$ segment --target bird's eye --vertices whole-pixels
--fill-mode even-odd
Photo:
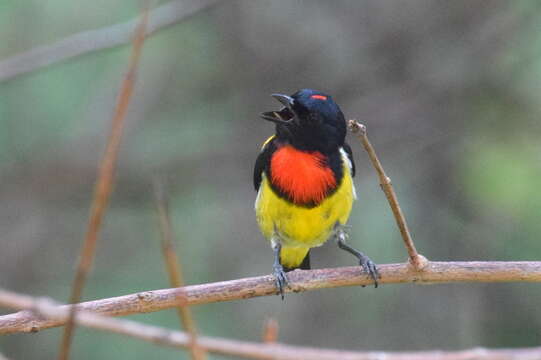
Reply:
[[[327,100],[327,97],[322,95],[312,95],[311,97],[312,99],[323,100],[323,101]]]

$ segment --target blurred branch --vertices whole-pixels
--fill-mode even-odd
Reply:
[[[372,360],[377,359],[398,360],[437,360],[494,359],[503,360],[538,359],[541,355],[541,348],[492,349],[478,348],[468,350],[448,352],[440,351],[405,352],[382,352],[378,351],[364,352],[357,352],[305,347],[294,346],[276,343],[269,344],[239,341],[221,338],[199,337],[199,345],[210,352],[249,359],[274,360],[280,359],[285,360],[307,359],[318,360]],[[129,336],[156,344],[178,348],[189,348],[190,338],[186,333],[143,324],[133,321],[110,318],[85,311],[79,311],[76,316],[75,320],[79,325],[114,333]],[[67,320],[69,314],[68,309],[47,299],[38,299],[0,289],[0,306],[16,309],[27,309],[26,312],[45,317]]]
[[[0,354],[0,360],[10,360],[6,357],[1,353]]]
[[[128,66],[128,70],[122,83],[111,123],[111,130],[105,151],[100,163],[99,170],[94,192],[86,234],[81,251],[70,297],[71,304],[80,302],[85,282],[93,263],[98,235],[112,189],[117,158],[124,125],[124,121],[129,103],[134,90],[135,78],[143,44],[144,42],[149,12],[147,8],[143,12],[133,40],[133,47]],[[70,315],[63,333],[59,356],[59,360],[67,360],[69,356],[69,351],[74,329],[73,319],[75,315],[76,307],[72,306],[70,310]]]
[[[165,194],[164,183],[156,179],[154,184],[157,210],[160,227],[161,239],[161,247],[170,281],[170,285],[177,288],[185,285],[184,284],[181,265],[174,248],[173,239],[173,232],[170,217],[168,202]],[[177,308],[181,324],[188,333],[190,337],[190,344],[189,348],[192,359],[197,360],[205,360],[206,356],[205,352],[197,346],[197,332],[194,320],[188,305],[179,305]]]
[[[426,258],[418,253],[412,239],[403,213],[401,209],[395,192],[392,186],[391,179],[386,175],[373,147],[369,141],[367,135],[366,127],[354,120],[349,120],[348,125],[352,133],[356,134],[368,154],[371,161],[379,177],[381,187],[386,196],[389,203],[410,258],[410,262],[416,270],[421,270],[427,266],[428,262]]]
[[[191,339],[189,335],[183,332],[170,330],[154,326],[142,324],[134,321],[115,319],[87,311],[78,311],[74,321],[79,325],[136,338],[156,344],[178,348],[189,348],[191,344]],[[38,299],[4,290],[0,288],[0,306],[15,309],[28,309],[25,311],[41,318],[45,317],[66,322],[70,314],[68,308],[56,303],[49,299]],[[261,351],[261,344],[207,337],[200,337],[200,346],[211,352],[248,358],[260,358],[269,359],[269,354],[274,350],[270,349]]]
[[[77,305],[77,310],[90,311],[111,316],[120,316],[158,311],[184,305],[193,305],[229,301],[278,294],[275,285],[275,279],[273,275],[262,276],[212,283],[186,286],[181,288],[164,289],[142,292],[128,295],[85,302]],[[381,277],[380,284],[407,283],[433,284],[440,283],[471,282],[541,282],[541,262],[440,262],[430,261],[422,272],[415,271],[409,263],[393,264],[383,264],[378,266]],[[374,281],[357,266],[303,271],[298,270],[288,273],[289,286],[285,292],[300,292],[326,288],[331,288],[347,286],[371,285]],[[43,319],[29,312],[19,312],[0,317],[0,334],[37,331],[42,329],[64,325],[65,321],[57,319]]]
[[[267,318],[264,323],[263,329],[262,340],[263,343],[276,343],[278,338],[278,334],[279,328],[277,320],[273,318]]]
[[[132,35],[138,24],[138,19],[134,19],[127,22],[98,29],[78,33],[60,40],[52,44],[40,46],[0,61],[0,82],[11,79],[17,76],[78,56],[92,52],[124,45],[130,43],[132,39]],[[179,22],[216,3],[216,0],[176,0],[161,6],[150,12],[149,22],[146,33],[147,36],[161,29]]]

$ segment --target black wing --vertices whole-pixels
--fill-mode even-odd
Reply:
[[[353,178],[355,175],[355,170],[356,172],[353,156],[352,150],[348,143],[344,143],[343,145],[343,149],[344,149],[351,163],[351,174]]]
[[[253,182],[255,190],[258,191],[262,180],[262,173],[266,170],[269,165],[271,156],[275,149],[274,138],[270,138],[270,139],[266,141],[261,151],[256,160],[254,168],[253,178]]]

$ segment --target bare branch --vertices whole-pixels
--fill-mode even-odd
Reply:
[[[505,360],[532,360],[541,358],[541,348],[493,349],[477,348],[468,350],[447,352],[439,351],[405,352],[383,352],[377,351],[357,352],[294,346],[276,343],[267,344],[239,341],[220,338],[204,337],[199,337],[199,345],[209,352],[249,359],[274,360],[294,360],[301,359],[324,360],[372,360],[376,359],[397,360],[462,360],[467,359],[486,360],[490,359]],[[75,320],[79,325],[128,336],[160,345],[178,348],[189,348],[190,338],[186,333],[143,324],[133,321],[110,318],[85,311],[78,311]],[[0,289],[0,306],[16,309],[30,309],[27,313],[37,313],[41,317],[48,317],[66,321],[69,315],[69,309],[65,306],[60,306],[50,300],[33,298]]]
[[[98,29],[77,33],[49,45],[40,46],[0,61],[0,82],[11,79],[19,75],[31,72],[56,63],[78,56],[92,52],[124,45],[131,42],[132,35],[138,23],[138,19],[134,19],[128,22]],[[216,0],[176,0],[161,6],[151,12],[146,34],[147,36],[159,30],[179,22],[216,3]]]
[[[92,266],[99,232],[112,189],[119,148],[124,126],[124,120],[134,87],[136,73],[145,36],[148,19],[148,9],[144,9],[133,40],[133,46],[127,72],[122,83],[111,124],[111,131],[104,154],[100,163],[98,177],[95,185],[94,192],[86,234],[81,251],[75,277],[73,282],[70,300],[71,305],[80,301],[87,276]],[[76,307],[72,306],[70,310],[70,316],[63,333],[59,356],[59,360],[67,360],[69,356],[70,345],[74,330],[74,324],[73,319],[75,315]]]
[[[174,331],[154,326],[142,324],[134,321],[115,319],[85,311],[78,311],[74,320],[77,324],[95,329],[133,337],[142,340],[161,345],[185,349],[191,346],[190,336],[184,332]],[[27,313],[31,313],[41,318],[45,317],[66,322],[70,316],[68,307],[60,305],[48,299],[38,299],[4,290],[0,288],[0,306],[16,309],[27,309]],[[216,353],[255,359],[268,359],[272,349],[264,351],[259,350],[260,345],[256,343],[245,342],[207,337],[200,337],[200,346],[209,351]]]
[[[373,147],[369,141],[367,136],[366,127],[354,120],[349,120],[348,125],[351,131],[356,134],[368,154],[371,161],[378,175],[380,181],[380,185],[387,198],[409,255],[410,263],[414,266],[416,270],[421,270],[427,265],[428,261],[424,256],[418,254],[412,239],[403,213],[401,209],[395,192],[392,186],[391,179],[386,175]]]
[[[162,252],[169,277],[171,286],[177,288],[185,285],[184,283],[181,264],[176,254],[173,241],[173,231],[171,223],[168,202],[165,194],[164,183],[159,180],[155,180],[154,184],[158,216],[160,227]],[[204,360],[207,358],[205,352],[197,346],[197,332],[195,322],[193,319],[192,313],[187,305],[180,305],[177,308],[181,324],[188,333],[190,337],[190,350],[191,358],[195,360]]]
[[[277,320],[269,317],[270,318],[265,319],[263,330],[262,339],[263,343],[276,343],[278,338],[278,334],[279,328]]]
[[[128,295],[85,302],[77,305],[77,309],[113,316],[122,316],[131,314],[152,312],[168,309],[182,305],[195,305],[236,300],[277,294],[274,275],[262,276],[212,283],[142,292]],[[541,282],[541,262],[430,262],[422,272],[415,271],[408,263],[394,264],[383,264],[378,266],[381,275],[380,284],[405,283],[421,283],[426,284],[468,282]],[[286,292],[298,292],[347,286],[371,285],[374,281],[357,266],[328,269],[308,270],[296,270],[288,273],[289,286]],[[0,317],[0,335],[12,333],[38,331],[42,329],[64,325],[65,321],[54,319],[43,319],[29,312],[20,312]]]

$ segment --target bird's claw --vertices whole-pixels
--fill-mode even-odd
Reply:
[[[276,286],[280,295],[281,295],[282,300],[284,300],[284,288],[288,285],[288,281],[286,275],[282,266],[280,265],[275,265],[273,268],[273,273],[276,279],[275,282],[276,282]]]
[[[363,270],[369,274],[374,281],[375,288],[379,287],[378,286],[378,278],[380,278],[381,277],[377,268],[374,262],[373,262],[366,256],[364,256],[360,258],[360,265],[363,269]]]

